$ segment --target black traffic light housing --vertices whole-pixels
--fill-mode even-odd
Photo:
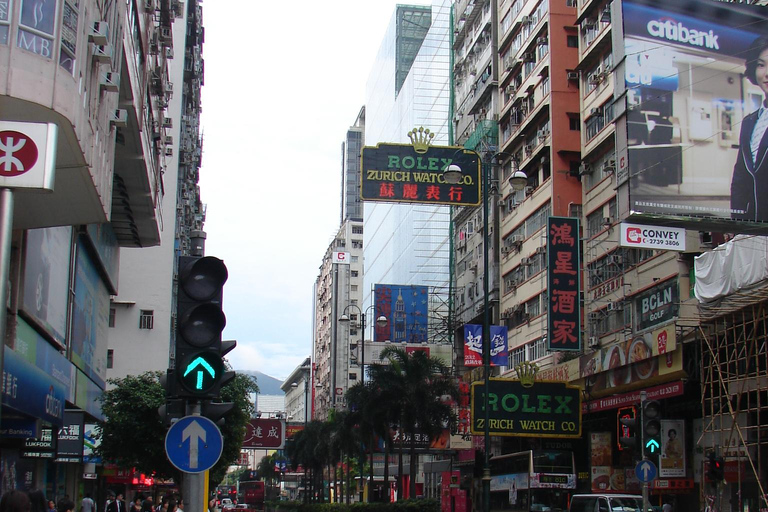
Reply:
[[[178,268],[178,287],[175,338],[176,336],[175,396],[192,399],[207,399],[219,397],[220,387],[234,377],[234,372],[226,371],[223,356],[235,347],[235,341],[222,341],[221,334],[226,324],[226,317],[222,308],[223,287],[228,277],[228,271],[222,260],[212,257],[180,256]]]
[[[636,406],[629,407],[623,407],[618,410],[617,416],[618,428],[617,433],[619,450],[630,450],[635,452],[639,455],[642,452],[641,447],[641,441],[638,429],[640,422]]]
[[[724,467],[725,465],[723,457],[719,457],[713,452],[709,452],[708,455],[706,474],[708,480],[714,483],[721,482],[724,478]]]
[[[661,425],[660,421],[661,413],[661,407],[659,402],[655,400],[648,400],[643,402],[642,409],[643,439],[643,451],[646,458],[657,459],[660,451],[661,445],[660,435],[661,431]]]

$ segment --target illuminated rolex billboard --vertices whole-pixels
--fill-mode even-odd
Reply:
[[[626,91],[626,119],[626,154],[622,151],[623,143],[618,141],[617,183],[629,182],[629,209],[633,216],[672,220],[678,224],[732,230],[768,230],[768,212],[768,138],[764,137],[768,116],[757,124],[757,114],[768,92],[768,77],[761,59],[768,59],[768,8],[749,5],[702,0],[671,2],[664,0],[623,0],[621,5],[625,47],[623,68]]]
[[[375,147],[363,146],[361,154],[361,199],[365,201],[400,203],[419,203],[453,205],[476,206],[480,204],[481,162],[478,153],[461,147],[439,146],[432,146],[430,142],[433,136],[428,130],[421,128],[408,133],[413,143],[409,145],[401,144],[378,143]],[[462,171],[457,183],[449,183],[444,176],[444,172],[449,165]]]

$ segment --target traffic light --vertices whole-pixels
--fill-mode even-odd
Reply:
[[[724,459],[721,457],[717,457],[714,452],[709,452],[708,457],[706,475],[708,480],[714,483],[721,482],[724,478]]]
[[[644,453],[647,458],[653,459],[658,458],[660,447],[660,439],[661,425],[660,420],[661,410],[660,403],[654,399],[643,402],[642,410],[643,432]]]
[[[637,410],[635,406],[623,407],[618,410],[617,418],[618,422],[618,429],[617,434],[619,450],[631,450],[641,454],[640,438],[638,430],[639,420],[637,417]]]
[[[196,399],[215,398],[219,396],[220,387],[234,377],[234,372],[226,372],[223,356],[235,347],[235,341],[222,341],[221,334],[226,324],[226,318],[222,309],[223,286],[228,277],[227,268],[220,259],[208,256],[204,257],[181,256],[179,260],[176,326],[176,363],[175,374],[177,387],[175,391],[179,397]]]

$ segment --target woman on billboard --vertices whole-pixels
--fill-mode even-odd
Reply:
[[[768,220],[768,197],[764,194],[768,193],[768,139],[765,135],[768,127],[768,61],[768,37],[761,36],[753,41],[746,53],[746,68],[745,75],[749,81],[760,88],[764,95],[763,102],[758,110],[744,117],[742,122],[739,143],[739,151],[732,178],[731,189],[731,202],[732,218],[751,221],[761,221]]]

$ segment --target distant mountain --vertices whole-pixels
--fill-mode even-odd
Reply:
[[[264,395],[284,395],[283,391],[280,387],[283,381],[254,370],[236,370],[236,372],[251,375],[256,378],[259,389],[259,394]]]

